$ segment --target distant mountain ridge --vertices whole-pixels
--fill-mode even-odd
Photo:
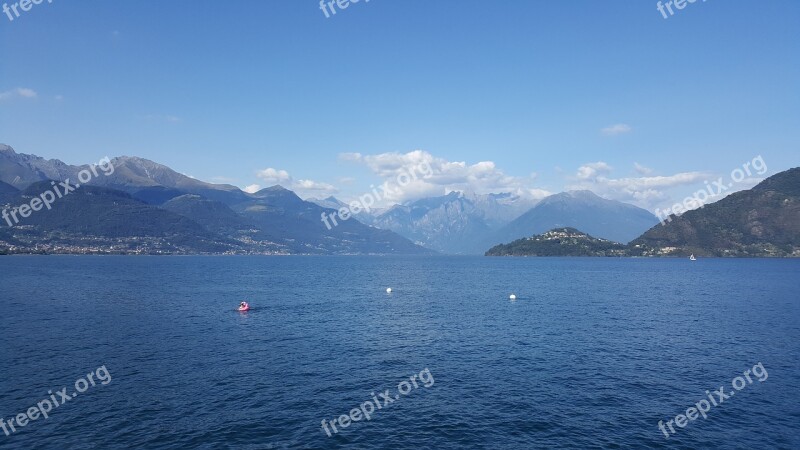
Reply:
[[[629,242],[657,223],[658,219],[648,211],[630,204],[602,198],[590,191],[583,190],[559,193],[545,198],[530,210],[514,220],[493,235],[491,244],[510,241],[560,227],[570,227],[578,229],[596,237],[623,243]]]
[[[375,216],[381,213],[382,209],[372,209],[370,213],[362,210],[355,214],[352,214],[352,208],[344,202],[333,196],[322,199],[310,198],[305,200],[314,203],[324,208],[338,210],[342,208],[346,208],[351,211],[351,215],[359,221],[367,225],[373,225],[374,223]]]
[[[231,185],[207,183],[179,173],[166,166],[138,157],[112,158],[113,173],[100,173],[74,193],[55,203],[52,211],[40,211],[13,227],[0,220],[0,252],[114,252],[317,254],[427,254],[436,251],[460,254],[480,254],[499,243],[517,241],[555,229],[575,229],[598,241],[629,242],[626,253],[633,256],[680,256],[694,253],[699,256],[800,256],[800,167],[771,176],[750,190],[737,192],[703,208],[672,217],[663,227],[650,212],[628,204],[602,198],[589,191],[570,191],[550,196],[538,202],[509,193],[478,195],[461,191],[410,202],[373,215],[359,215],[328,229],[320,218],[346,205],[334,197],[307,202],[281,186],[268,187],[250,195]],[[75,166],[33,155],[17,154],[10,146],[0,145],[0,206],[13,208],[31,202],[37,191],[50,189],[50,180],[76,182],[79,172],[89,165]]]
[[[230,204],[247,200],[246,194],[233,185],[207,183],[179,173],[164,165],[139,157],[122,156],[109,159],[114,169],[110,175],[101,174],[91,179],[88,184],[110,188],[132,193],[150,188],[165,188],[178,190],[183,193],[191,193],[201,195]],[[16,153],[12,147],[0,144],[0,180],[21,190],[36,182],[46,180],[57,180],[62,181],[68,179],[73,183],[77,182],[79,172],[89,167],[88,164],[78,166],[70,165],[56,159],[47,159],[34,155]]]
[[[141,202],[121,191],[95,186],[83,186],[53,202],[50,209],[43,208],[27,217],[17,214],[18,223],[10,229],[4,220],[0,225],[13,235],[16,241],[28,243],[30,247],[37,248],[45,244],[50,248],[62,248],[79,247],[83,244],[89,247],[102,247],[119,252],[135,252],[137,248],[146,249],[148,253],[184,253],[189,252],[212,253],[234,252],[243,249],[242,245],[234,240],[214,233],[185,217]],[[30,185],[20,193],[15,203],[26,203],[53,187],[49,181],[40,181]]]
[[[665,224],[655,226],[631,243],[646,248],[657,249],[661,252],[682,255],[693,253],[700,256],[800,256],[800,168],[794,168],[769,177],[751,189],[734,193],[716,202],[678,216],[671,216]]]
[[[626,203],[604,199],[589,191],[572,191],[551,195],[538,202],[508,193],[479,195],[454,191],[444,196],[425,198],[400,205],[396,205],[384,212],[373,216],[361,219],[377,227],[391,230],[421,245],[441,252],[453,254],[483,254],[487,248],[502,242],[507,242],[559,227],[572,227],[589,230],[593,236],[626,243],[635,238],[658,222],[657,218],[648,211]],[[319,204],[335,206],[334,197],[319,202]]]
[[[370,227],[352,218],[329,231],[321,221],[321,213],[333,211],[302,200],[292,192],[276,185],[250,195],[233,186],[206,183],[179,173],[166,166],[138,157],[118,157],[110,160],[113,171],[101,172],[86,184],[53,204],[53,211],[38,211],[20,224],[9,228],[6,221],[0,222],[0,253],[18,252],[106,253],[110,252],[197,253],[408,254],[427,254],[433,251],[415,245],[395,233]],[[7,206],[16,207],[28,203],[38,194],[50,188],[50,180],[76,182],[79,172],[89,166],[72,166],[57,160],[47,160],[34,155],[17,154],[10,146],[0,146],[0,198]]]
[[[559,227],[571,227],[588,230],[594,236],[621,242],[627,242],[635,238],[658,222],[657,218],[650,212],[632,205],[612,200],[604,199],[589,191],[571,191],[549,196],[538,202],[523,199],[512,194],[472,195],[454,192],[442,197],[426,198],[402,205],[395,206],[374,219],[373,224],[396,232],[421,245],[447,253],[466,254],[482,254],[490,247],[499,243],[512,241]]]
[[[433,251],[416,245],[396,233],[365,225],[353,218],[338,221],[338,225],[328,230],[321,220],[323,212],[330,215],[335,211],[303,200],[293,192],[280,186],[275,186],[258,191],[252,195],[256,199],[234,206],[237,212],[260,227],[270,237],[279,239],[296,252],[305,253],[332,253],[336,254],[359,253],[382,253],[433,254]]]
[[[0,181],[0,206],[4,205],[5,203],[9,201],[16,196],[19,190],[13,186],[5,182]]]
[[[716,202],[677,216],[670,216],[664,224],[655,225],[638,238],[625,245],[604,240],[598,240],[573,228],[556,230],[493,247],[485,253],[490,256],[649,256],[686,257],[692,254],[702,257],[800,257],[800,168],[794,168],[769,177],[751,189],[734,193]]]
[[[110,159],[114,169],[114,173],[108,176],[99,176],[91,183],[129,192],[141,191],[145,188],[151,188],[162,187],[188,193],[195,194],[230,205],[234,205],[248,200],[248,195],[233,185],[207,183],[176,172],[168,167],[143,158],[122,156]]]
[[[15,152],[13,148],[7,145],[0,144],[0,181],[7,183],[18,189],[23,189],[36,182],[48,180],[64,180],[68,178],[75,180],[80,169],[66,164],[58,160],[50,160],[34,155],[20,154]]]
[[[373,224],[378,227],[391,230],[429,248],[451,254],[482,254],[485,250],[485,239],[498,227],[521,214],[536,202],[511,194],[497,194],[477,195],[472,193],[452,192],[444,196],[421,199],[407,204],[394,206],[374,219]]]

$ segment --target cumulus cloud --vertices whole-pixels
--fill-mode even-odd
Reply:
[[[386,183],[396,186],[400,177],[411,175],[410,180],[385,199],[389,202],[403,202],[431,196],[441,196],[453,191],[468,192],[479,194],[509,192],[533,199],[541,199],[551,193],[533,186],[535,174],[525,177],[508,176],[491,161],[480,161],[472,164],[462,161],[448,161],[421,150],[417,150],[406,153],[391,152],[372,155],[363,155],[359,153],[344,153],[339,155],[341,160],[355,162],[366,166]]]
[[[257,176],[263,180],[268,184],[274,185],[277,184],[283,184],[289,182],[291,179],[291,177],[287,171],[283,170],[277,170],[273,168],[268,168],[258,172]]]
[[[650,175],[653,171],[653,170],[640,164],[636,162],[634,162],[634,168],[637,173],[641,175]]]
[[[0,92],[0,101],[15,98],[25,98],[30,99],[35,98],[39,95],[34,90],[29,88],[18,87],[7,91]]]
[[[603,174],[611,173],[612,167],[605,162],[599,161],[600,162],[588,163],[580,167],[576,175],[578,179],[585,180],[594,179]]]
[[[304,179],[300,179],[293,181],[292,186],[293,190],[298,190],[302,192],[307,192],[311,191],[325,193],[334,193],[338,190],[331,184]]]
[[[251,193],[251,194],[257,192],[261,190],[261,186],[257,184],[252,184],[247,186],[242,189],[244,192]]]
[[[602,128],[601,131],[602,134],[608,136],[613,136],[630,133],[632,131],[632,127],[629,124],[619,123]]]
[[[359,153],[340,153],[339,155],[339,159],[345,161],[360,161],[362,157],[363,156]]]
[[[651,208],[655,205],[662,204],[670,199],[668,191],[676,187],[696,185],[710,178],[710,174],[702,172],[683,172],[665,176],[649,176],[614,178],[610,177],[613,168],[604,162],[589,163],[579,167],[567,189],[587,189],[607,198],[633,203],[644,208]],[[640,166],[640,168],[644,169],[651,170]]]
[[[280,170],[272,168],[267,168],[257,172],[257,177],[261,179],[268,185],[280,185],[297,193],[300,197],[305,198],[317,195],[332,195],[339,191],[333,185],[326,183],[305,179],[295,179],[285,170]]]

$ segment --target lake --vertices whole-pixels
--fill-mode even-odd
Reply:
[[[480,257],[250,257],[0,256],[0,360],[0,415],[9,434],[0,433],[0,448],[19,449],[148,449],[415,448],[800,448],[800,260],[716,259],[492,258]],[[12,422],[34,406],[39,419]],[[254,308],[245,314],[235,310],[242,299]],[[61,402],[42,417],[43,401]],[[714,395],[722,385],[725,397]]]

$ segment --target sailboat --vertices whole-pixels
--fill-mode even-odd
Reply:
[[[689,258],[691,261],[695,261],[697,260],[695,256],[692,253]]]

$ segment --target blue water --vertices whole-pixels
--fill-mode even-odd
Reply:
[[[800,448],[800,260],[662,259],[422,257],[36,257],[0,257],[0,416],[7,421],[62,388],[105,365],[112,381],[97,385],[6,437],[0,430],[0,449],[126,449],[435,448]],[[706,397],[705,391],[725,386],[760,362],[769,374],[765,382],[756,379],[730,398],[667,438],[658,427]],[[359,406],[427,369],[430,377],[390,404],[328,437],[321,426]],[[256,308],[247,314],[233,310],[245,298]]]

